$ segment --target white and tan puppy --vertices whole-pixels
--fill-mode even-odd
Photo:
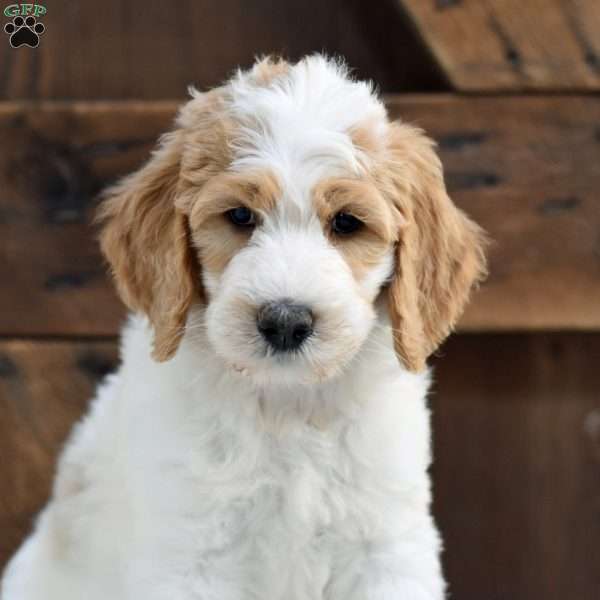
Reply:
[[[432,142],[413,126],[387,120],[385,108],[367,83],[352,81],[341,64],[313,55],[294,65],[266,59],[207,94],[194,92],[146,166],[110,190],[101,210],[103,252],[110,261],[121,296],[134,313],[123,333],[121,368],[102,384],[87,416],[75,429],[62,456],[51,501],[4,575],[1,600],[441,600],[445,587],[439,560],[440,540],[430,513],[430,436],[425,359],[448,334],[485,267],[482,232],[449,200]]]

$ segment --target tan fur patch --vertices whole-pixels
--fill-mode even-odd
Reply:
[[[352,270],[354,277],[359,280],[375,265],[379,262],[390,247],[398,238],[403,220],[399,212],[382,196],[374,185],[366,180],[342,178],[332,178],[319,183],[313,191],[313,201],[327,236],[339,250]],[[364,223],[365,227],[352,234],[345,236],[334,233],[331,224],[334,217],[339,212],[350,213]]]
[[[375,132],[375,123],[364,122],[348,130],[350,137],[354,146],[360,150],[369,154],[378,153],[385,147],[380,135]]]
[[[486,263],[484,253],[486,238],[483,231],[452,203],[446,192],[441,164],[434,150],[432,141],[417,128],[403,124],[393,123],[390,128],[387,156],[379,164],[373,175],[382,194],[393,201],[409,223],[402,230],[396,251],[396,272],[388,290],[388,302],[391,321],[394,329],[396,352],[408,368],[414,371],[423,370],[426,359],[448,335],[463,310],[472,287],[486,275]]]
[[[241,206],[251,209],[259,219],[272,210],[281,194],[280,186],[274,174],[267,171],[240,174],[225,173],[214,178],[200,191],[189,216],[193,243],[198,253],[200,261],[204,268],[215,273],[221,273],[234,255],[238,251],[246,244],[252,232],[252,228],[239,228],[232,224],[225,215],[228,210]]]
[[[183,147],[177,192],[177,207],[185,212],[189,212],[188,203],[195,200],[198,188],[203,186],[208,180],[222,172],[231,164],[232,156],[230,145],[236,133],[236,124],[226,114],[225,102],[227,98],[227,91],[217,87],[183,106],[177,120],[181,132]]]
[[[273,56],[267,56],[254,65],[252,72],[252,76],[258,85],[268,85],[275,79],[283,76],[289,72],[290,67],[289,63],[279,57]]]

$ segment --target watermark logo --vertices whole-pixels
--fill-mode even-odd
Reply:
[[[13,48],[17,48],[21,46],[27,46],[34,48],[39,45],[40,37],[45,32],[45,26],[37,19],[47,13],[46,9],[43,5],[35,4],[12,4],[4,8],[4,15],[10,19],[12,16],[12,21],[5,24],[4,29],[5,33],[9,35],[9,40],[10,44]]]

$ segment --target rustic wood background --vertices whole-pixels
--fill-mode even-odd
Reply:
[[[454,600],[596,600],[600,595],[600,369],[600,15],[600,4],[594,0],[381,0],[375,4],[354,0],[256,0],[107,1],[47,2],[46,29],[38,49],[0,47],[0,282],[0,429],[0,568],[30,528],[33,516],[47,498],[55,457],[71,426],[85,408],[97,380],[116,366],[118,326],[125,314],[106,277],[90,223],[99,189],[142,163],[159,133],[167,128],[190,82],[204,89],[221,81],[237,66],[250,64],[255,54],[279,52],[293,59],[318,49],[344,55],[360,77],[374,78],[385,93],[391,114],[421,124],[438,142],[452,196],[492,234],[491,275],[462,320],[461,329],[434,358],[435,511],[446,541],[445,568]]]

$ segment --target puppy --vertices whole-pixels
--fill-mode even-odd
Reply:
[[[133,313],[122,335],[122,367],[101,385],[87,417],[76,427],[62,454],[51,501],[5,572],[1,600],[441,600],[445,587],[440,565],[440,539],[430,514],[430,439],[425,360],[448,334],[485,269],[483,232],[448,199],[434,145],[420,130],[401,122],[389,122],[384,106],[369,84],[351,80],[341,64],[315,54],[293,65],[266,58],[213,91],[193,94],[147,164],[110,190],[100,211],[102,249],[112,267],[119,293]]]

